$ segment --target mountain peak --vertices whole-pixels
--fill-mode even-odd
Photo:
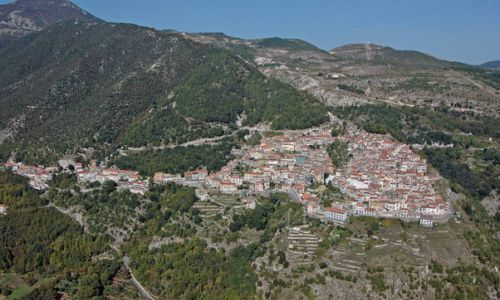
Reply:
[[[16,0],[14,2],[0,6],[0,47],[17,38],[33,32],[39,31],[47,27],[63,20],[74,19],[91,22],[97,22],[101,20],[67,0]]]

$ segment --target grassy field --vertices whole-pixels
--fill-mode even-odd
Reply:
[[[29,294],[33,289],[51,281],[51,278],[42,277],[37,275],[37,276],[33,278],[33,284],[31,285],[23,279],[20,275],[12,273],[0,273],[0,286],[6,286],[10,288],[11,292],[7,297],[0,295],[0,300],[15,300],[20,299],[25,296]]]
[[[6,297],[2,295],[0,299],[11,300],[21,299],[21,297],[25,296],[30,292],[32,287],[29,286],[22,278],[15,274],[0,274],[0,284],[3,286],[7,286],[11,289],[12,293]]]

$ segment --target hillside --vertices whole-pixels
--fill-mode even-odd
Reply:
[[[184,33],[186,37],[197,42],[229,50],[249,63],[255,65],[262,73],[307,92],[329,106],[347,106],[355,104],[382,103],[410,106],[424,106],[437,109],[443,107],[462,113],[473,113],[496,117],[500,114],[500,72],[493,70],[488,70],[474,66],[442,60],[417,51],[403,50],[372,44],[351,44],[338,47],[328,52],[322,50],[304,41],[293,39],[272,38],[268,39],[246,40],[220,34]]]
[[[500,70],[500,60],[494,60],[496,61],[491,61],[481,64],[480,67],[488,69],[493,69]]]
[[[19,37],[30,33],[39,31],[47,27],[63,20],[79,20],[91,22],[98,22],[100,20],[67,0],[18,0],[11,3],[0,6],[0,47]]]
[[[185,137],[191,129],[200,131],[197,137],[203,137],[213,122],[234,126],[239,115],[245,114],[244,124],[252,125],[262,121],[272,122],[275,128],[302,128],[318,124],[325,120],[326,114],[314,98],[275,80],[268,80],[254,68],[225,50],[208,47],[183,38],[180,33],[162,32],[133,25],[100,23],[88,23],[68,21],[57,24],[39,33],[30,35],[16,41],[0,51],[0,105],[5,108],[0,113],[0,127],[13,136],[15,144],[25,144],[21,152],[40,152],[41,148],[55,158],[56,154],[104,143],[124,142],[131,145],[142,145],[149,142],[159,143],[172,140],[171,130],[176,130],[176,138]],[[39,157],[32,153],[26,157]],[[133,135],[134,130],[139,130],[139,134]],[[149,131],[143,131],[145,125]]]
[[[265,48],[269,48],[286,49],[291,50],[312,51],[323,51],[315,46],[305,41],[298,39],[287,39],[276,37],[271,38],[267,38],[254,40],[254,43],[258,46]]]
[[[452,65],[451,63],[437,59],[431,56],[417,51],[403,50],[399,50],[374,44],[350,44],[332,49],[329,54],[341,59],[349,59],[365,61],[380,64],[388,64],[401,67],[422,69],[427,68],[441,68]]]

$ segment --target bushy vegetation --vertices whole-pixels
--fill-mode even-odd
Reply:
[[[84,234],[81,227],[72,219],[53,208],[45,207],[45,201],[40,199],[37,193],[27,186],[27,182],[25,178],[3,171],[0,174],[0,202],[8,205],[7,215],[0,216],[0,272],[16,274],[23,276],[29,285],[22,287],[22,299],[55,299],[58,290],[66,293],[74,299],[90,299],[97,296],[103,296],[107,287],[111,285],[111,279],[121,265],[121,261],[112,259],[104,261],[93,262],[92,257],[109,249],[107,236],[101,235],[94,235]]]
[[[2,50],[0,62],[0,86],[4,88],[15,82],[24,82],[29,86],[20,86],[15,89],[2,89],[1,106],[0,119],[5,120],[26,113],[25,126],[16,139],[16,143],[29,143],[32,147],[28,150],[33,153],[48,147],[59,154],[74,150],[79,147],[114,141],[119,134],[130,125],[133,119],[151,107],[155,100],[162,96],[180,82],[184,73],[202,57],[200,48],[172,34],[156,32],[133,25],[100,23],[93,25],[71,22],[62,22],[48,30],[19,40]],[[145,68],[154,64],[163,53],[170,53],[170,49],[175,54],[163,57],[162,62],[157,69],[149,71]],[[36,114],[31,115],[25,111],[27,106],[37,107]],[[80,38],[72,39],[77,34]],[[26,148],[19,146],[18,150]]]
[[[492,166],[486,167],[484,171],[480,173],[473,172],[468,165],[462,160],[466,156],[464,149],[457,147],[452,148],[436,149],[425,149],[424,152],[430,163],[439,170],[442,175],[461,187],[460,192],[464,192],[471,195],[475,195],[481,197],[487,196],[492,190],[500,188],[500,172]]]
[[[493,271],[460,261],[457,265],[452,267],[437,266],[434,263],[431,267],[434,274],[429,280],[429,284],[434,290],[435,299],[491,299],[491,295],[489,295],[487,286],[497,287],[500,282],[500,277]]]
[[[349,160],[348,145],[347,143],[342,141],[337,140],[331,143],[327,149],[327,151],[334,165],[338,168],[340,168],[344,166],[348,161]]]
[[[141,174],[151,176],[156,172],[177,173],[182,173],[188,170],[201,167],[205,167],[210,171],[218,170],[228,162],[231,158],[230,154],[233,144],[227,141],[216,145],[208,145],[179,147],[161,150],[149,150],[120,157],[113,162],[121,169],[133,169],[139,171]]]
[[[26,273],[32,271],[37,271],[42,272],[48,270],[51,245],[57,238],[66,232],[79,232],[79,226],[72,221],[69,217],[62,216],[54,209],[45,208],[41,209],[35,208],[22,210],[11,210],[7,215],[0,218],[0,269],[4,272],[13,270],[19,273]]]
[[[317,47],[302,40],[296,39],[285,39],[277,37],[273,37],[271,38],[267,38],[258,40],[256,44],[261,47],[270,48],[282,48],[291,50],[306,51],[322,51]]]
[[[422,139],[426,142],[446,143],[450,139],[444,136],[454,132],[458,132],[480,136],[500,138],[500,132],[499,125],[500,120],[492,117],[475,115],[473,113],[449,111],[445,108],[441,109],[434,108],[434,110],[429,108],[411,107],[398,107],[386,105],[365,105],[361,106],[338,107],[334,112],[339,117],[352,120],[362,128],[370,132],[383,134],[388,133],[403,142],[414,142],[416,137],[418,139],[419,135],[424,134],[430,131],[440,131],[442,134]]]
[[[455,63],[454,68],[459,71],[467,72],[470,76],[477,80],[483,81],[483,82],[496,89],[500,89],[500,71],[487,69],[476,66],[473,66],[459,63]]]
[[[339,84],[336,86],[340,89],[348,91],[356,94],[363,95],[366,93],[361,89],[353,85],[345,84]]]
[[[289,202],[287,194],[278,194],[280,193],[271,195],[271,197],[262,199],[261,203],[257,204],[255,209],[251,210],[248,210],[241,214],[235,214],[229,226],[229,229],[234,232],[247,228],[263,231],[260,238],[260,242],[267,242],[271,240],[277,230],[288,224],[288,212],[290,215],[290,225],[296,225],[301,223],[302,208],[300,204]]]
[[[384,269],[380,267],[376,268],[368,268],[368,278],[370,281],[372,288],[376,293],[381,294],[385,292],[389,288],[385,281],[384,273]]]
[[[241,246],[237,247],[226,255],[222,251],[207,247],[206,242],[196,239],[190,239],[180,243],[168,244],[152,251],[141,249],[134,250],[132,254],[133,260],[132,267],[138,272],[137,276],[151,287],[156,294],[169,299],[251,299],[255,297],[257,277],[251,268],[250,264],[257,252],[257,245]]]
[[[191,72],[186,80],[176,91],[171,101],[175,102],[180,114],[198,119],[203,121],[212,122],[234,123],[239,115],[243,112],[247,114],[249,126],[263,121],[272,122],[274,129],[292,129],[305,128],[317,125],[327,120],[327,116],[321,105],[311,96],[303,92],[298,91],[292,87],[273,79],[268,79],[255,70],[244,65],[236,58],[223,51],[215,51],[209,55],[205,61]]]
[[[229,251],[225,251],[208,246],[206,242],[195,236],[196,229],[201,229],[203,225],[196,225],[197,208],[187,206],[181,209],[175,207],[183,207],[186,202],[191,203],[194,195],[187,190],[173,184],[152,187],[148,194],[152,202],[151,210],[156,213],[145,221],[145,226],[134,233],[124,249],[130,256],[134,273],[153,293],[161,298],[176,299],[257,299],[257,275],[252,265],[256,258],[261,256],[267,251],[266,243],[272,239],[278,229],[283,228],[287,223],[289,214],[292,225],[302,221],[302,208],[300,204],[289,202],[286,194],[277,194],[261,199],[255,210],[246,210],[234,216],[231,228],[233,234],[248,228],[256,229],[260,234],[260,238],[247,244],[236,246]],[[176,238],[171,242],[166,242],[151,248],[153,237],[160,237],[167,239]],[[275,259],[282,264],[287,265],[286,256],[283,251],[278,251]],[[187,218],[192,220],[186,224]]]
[[[130,146],[158,145],[163,142],[165,144],[179,144],[200,138],[208,138],[222,135],[228,133],[221,126],[208,124],[204,122],[193,120],[189,122],[183,117],[174,111],[173,107],[170,105],[166,107],[155,107],[152,111],[147,113],[144,117],[140,116],[133,123],[124,133],[120,140],[124,144]]]
[[[1,144],[0,145],[0,162],[4,162],[7,161],[10,156],[11,152],[11,145],[7,143],[3,143]]]
[[[423,77],[413,77],[404,81],[400,82],[394,86],[389,88],[389,91],[399,90],[412,92],[421,90],[429,92],[433,92],[438,93],[442,92],[447,88],[434,83],[435,84],[429,83],[429,78]]]
[[[37,192],[33,189],[29,188],[27,178],[15,175],[8,171],[0,171],[0,204],[6,205],[11,209],[21,209],[25,208],[41,206],[45,205],[48,201],[40,199]]]
[[[77,180],[76,174],[64,173],[54,174],[52,181],[50,182],[52,186],[61,189],[68,189],[72,187],[76,184]]]

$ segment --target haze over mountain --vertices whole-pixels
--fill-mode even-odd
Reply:
[[[484,68],[491,69],[500,69],[500,60],[494,60],[496,61],[491,61],[481,64],[480,66]]]
[[[60,21],[70,19],[94,22],[101,21],[89,13],[83,10],[71,2],[66,0],[16,0],[14,2],[0,6],[0,47],[12,40],[23,35],[41,30]]]

